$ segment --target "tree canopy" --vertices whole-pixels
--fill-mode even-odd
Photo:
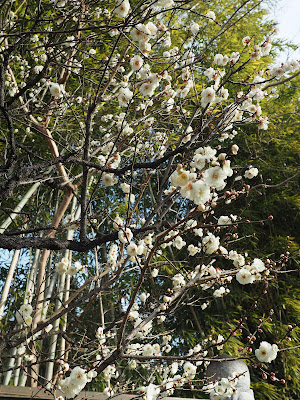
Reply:
[[[147,400],[176,393],[182,397],[208,396],[212,399],[226,399],[235,392],[238,376],[210,384],[205,368],[222,353],[246,360],[250,368],[256,399],[295,399],[300,392],[297,376],[299,372],[299,181],[299,61],[291,60],[276,66],[276,46],[281,46],[274,23],[267,20],[264,2],[258,0],[230,1],[168,0],[148,1],[16,0],[1,3],[0,64],[0,243],[2,251],[0,319],[1,323],[1,371],[3,384],[41,386],[53,394],[60,388],[66,398],[73,398],[86,386],[102,392],[109,398],[118,393],[137,394]]]

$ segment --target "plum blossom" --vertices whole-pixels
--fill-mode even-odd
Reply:
[[[219,224],[217,225],[228,225],[232,224],[232,221],[230,217],[226,216],[220,216],[217,223]]]
[[[174,247],[175,247],[179,250],[185,246],[186,244],[186,243],[182,238],[182,237],[178,235],[173,241],[172,243]]]
[[[209,255],[212,254],[218,250],[220,242],[220,238],[215,236],[211,233],[209,231],[208,235],[203,238],[202,241],[203,251],[204,249],[205,253]]]
[[[233,155],[236,155],[238,152],[239,148],[240,147],[235,144],[233,144],[231,148],[231,151]]]
[[[258,129],[267,130],[268,128],[269,121],[268,118],[269,117],[263,116],[259,119],[258,128]]]
[[[182,274],[175,274],[177,275],[173,276],[172,281],[173,285],[173,289],[176,290],[184,286],[185,286],[186,282]]]
[[[116,3],[116,7],[114,11],[120,18],[124,18],[128,15],[130,8],[130,4],[128,0],[117,0]]]
[[[112,173],[107,173],[105,172],[102,174],[101,181],[104,186],[112,186],[116,184],[118,180],[118,178]]]
[[[190,176],[190,172],[183,169],[182,165],[180,164],[178,164],[177,168],[171,175],[169,179],[172,185],[176,187],[179,186],[184,186],[188,183]]]
[[[250,59],[255,60],[259,60],[261,57],[262,56],[261,47],[257,45],[254,45],[253,47],[253,51],[250,55]]]
[[[210,394],[210,399],[213,400],[223,400],[228,399],[233,397],[236,392],[236,388],[235,387],[237,383],[237,381],[238,380],[234,379],[223,378],[218,381],[213,381],[215,382],[210,383],[204,387],[204,390]]]
[[[150,295],[151,294],[147,293],[143,292],[140,296],[140,298],[141,302],[145,303],[147,299]]]
[[[23,304],[20,308],[16,313],[16,319],[19,324],[23,324],[27,326],[31,325],[32,321],[32,317],[31,316],[33,309],[31,305],[29,304]]]
[[[204,71],[204,75],[210,80],[215,80],[219,75],[219,71],[215,70],[211,67],[208,68],[208,69]]]
[[[196,205],[204,204],[209,201],[210,197],[210,189],[208,185],[204,182],[201,180],[197,180],[193,185],[193,190],[192,199]]]
[[[254,282],[255,278],[248,269],[244,268],[241,268],[236,275],[236,278],[239,283],[243,285],[250,284]]]
[[[260,362],[265,362],[269,363],[276,359],[278,350],[278,346],[275,344],[271,345],[271,344],[263,340],[260,344],[259,348],[255,350],[255,355]]]
[[[258,174],[258,169],[254,167],[252,167],[245,171],[245,175],[244,173],[245,178],[250,179],[251,179],[257,176]]]
[[[114,392],[112,388],[110,387],[106,387],[103,391],[103,395],[107,397],[112,397],[114,396]]]
[[[209,87],[205,89],[201,92],[201,103],[202,107],[206,107],[208,104],[212,103],[215,99],[215,90],[212,88],[214,87]]]
[[[106,341],[106,337],[104,333],[103,334],[104,329],[101,327],[100,326],[97,330],[95,335],[96,337],[99,341],[100,345],[104,344]]]
[[[136,71],[140,69],[141,68],[143,64],[143,60],[141,56],[136,55],[134,56],[130,59],[130,63],[132,70]]]
[[[248,46],[251,40],[252,39],[248,36],[247,36],[242,39],[242,43],[244,46]]]
[[[190,244],[187,249],[189,253],[190,256],[195,256],[200,250],[200,249],[192,244]]]
[[[76,366],[72,371],[70,375],[70,376],[65,379],[59,381],[59,385],[61,389],[64,393],[67,398],[72,398],[76,396],[85,386],[88,381],[88,377],[85,371],[85,370],[78,366]],[[89,378],[91,377],[90,375]]]
[[[133,236],[132,231],[128,228],[123,229],[119,230],[118,235],[118,239],[119,237],[120,242],[125,243],[130,243],[131,239],[132,241]]]
[[[151,383],[147,386],[145,396],[145,400],[155,400],[158,396],[160,392],[160,387]]]
[[[146,28],[150,31],[151,35],[151,38],[155,38],[156,35],[158,30],[157,26],[151,21],[150,21],[146,24]]]
[[[130,256],[134,256],[138,255],[137,249],[137,245],[133,242],[130,242],[126,249],[127,250],[127,254]]]
[[[206,15],[206,17],[210,19],[212,21],[214,21],[216,18],[214,11],[208,11]]]
[[[30,355],[27,354],[25,355],[24,356],[25,361],[32,362],[30,361],[34,361],[35,357],[34,354],[30,354]]]
[[[49,85],[49,89],[52,96],[59,97],[60,97],[60,96],[62,92],[62,90],[61,85],[57,83],[51,82]]]
[[[118,98],[119,104],[119,105],[124,107],[128,106],[129,103],[133,96],[133,92],[128,89],[130,88],[121,88],[119,92]]]
[[[56,272],[60,275],[66,273],[69,267],[69,260],[65,257],[64,256],[56,266]]]
[[[200,28],[198,24],[194,22],[193,22],[190,27],[191,32],[194,36],[198,34],[196,33],[198,33]]]
[[[120,185],[123,192],[123,193],[128,194],[130,193],[130,185],[125,182],[124,182]]]
[[[154,278],[158,276],[159,270],[157,268],[153,268],[153,270],[151,272],[151,276]]]
[[[275,66],[270,69],[270,73],[276,77],[278,77],[278,78],[282,77],[283,74],[284,76],[285,71],[283,67],[283,66],[279,65],[281,66],[276,65],[278,66]]]
[[[217,65],[224,66],[228,63],[229,59],[230,58],[226,55],[218,54],[216,54],[214,58],[214,63]]]
[[[228,177],[224,171],[221,167],[216,166],[208,169],[204,172],[203,176],[206,184],[219,190],[223,189],[226,184],[224,180]]]
[[[121,217],[119,215],[118,213],[113,221],[113,228],[117,230],[119,230],[123,225],[123,221]]]
[[[223,297],[226,292],[226,290],[222,285],[221,287],[217,289],[213,292],[213,296],[218,298],[219,297]]]
[[[185,362],[183,367],[184,371],[184,372],[183,376],[187,377],[189,379],[194,379],[194,378],[196,374],[197,368],[198,367],[191,363],[192,362],[186,361],[188,362]]]
[[[239,59],[240,55],[240,53],[236,52],[232,52],[230,56],[229,61],[230,65],[232,65],[236,64]]]
[[[84,387],[87,382],[87,377],[85,371],[86,370],[84,370],[78,366],[77,365],[72,371],[70,375],[71,380],[74,384],[76,386],[80,386]]]
[[[143,348],[142,355],[145,356],[152,356],[154,352],[153,346],[149,343],[148,343],[143,346]]]
[[[221,88],[218,92],[219,97],[215,99],[217,100],[216,101],[218,100],[220,103],[220,101],[228,99],[229,95],[229,91],[223,87],[221,87]]]
[[[173,0],[158,0],[154,2],[151,6],[152,7],[154,7],[158,9],[165,8],[169,8],[173,6],[174,2]]]
[[[264,262],[261,259],[255,258],[252,263],[251,265],[251,269],[256,270],[258,272],[262,272],[266,269],[265,266]]]
[[[71,275],[71,276],[76,274],[77,272],[82,271],[83,271],[84,267],[82,266],[80,262],[76,261],[73,265],[69,265],[69,266],[66,272],[67,274]]]
[[[136,41],[147,41],[151,36],[151,32],[149,28],[141,23],[139,23],[132,29],[130,33],[133,40]]]

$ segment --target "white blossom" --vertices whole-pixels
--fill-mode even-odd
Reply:
[[[51,95],[56,97],[60,97],[60,96],[62,92],[61,85],[57,83],[53,83],[53,82],[49,84],[49,88]]]
[[[84,370],[78,366],[72,370],[72,371],[70,375],[71,380],[75,387],[76,386],[84,387],[87,382],[87,377],[85,371],[86,370]]]
[[[130,256],[136,256],[138,255],[137,250],[137,246],[134,242],[130,242],[126,249],[127,250],[127,254]]]
[[[221,167],[215,166],[217,167],[212,167],[206,170],[203,175],[205,183],[210,186],[215,188],[218,190],[222,190],[225,185],[225,181],[224,181],[227,177],[226,173],[224,171]]]
[[[124,18],[128,15],[130,8],[130,4],[128,0],[117,0],[117,6],[114,11],[119,17]]]
[[[132,69],[135,71],[139,70],[142,66],[143,65],[143,61],[142,57],[141,57],[137,55],[133,56],[130,60],[130,64]]]
[[[118,237],[121,242],[124,243],[130,243],[130,242],[133,237],[132,231],[128,228],[124,228],[126,229],[120,229],[118,233]]]
[[[249,44],[251,40],[252,39],[248,36],[244,37],[242,40],[242,44],[245,46],[249,45]]]
[[[153,268],[151,272],[151,276],[154,278],[158,276],[159,270],[157,268]]]
[[[252,167],[245,171],[245,175],[244,173],[245,178],[250,179],[251,179],[257,176],[258,174],[258,169],[254,167]]]
[[[185,362],[183,367],[184,369],[184,376],[188,377],[188,379],[194,379],[194,378],[196,374],[197,366],[188,361],[186,362]]]
[[[205,89],[201,92],[201,103],[202,107],[204,107],[211,103],[215,100],[215,90],[211,87],[209,87]]]
[[[216,18],[214,11],[208,11],[206,15],[206,17],[212,20],[213,22]]]
[[[245,268],[241,268],[236,275],[236,278],[239,283],[243,285],[249,284],[253,283],[255,278],[253,278],[255,277],[251,274],[252,273]]]
[[[198,34],[200,28],[198,24],[194,22],[193,22],[190,27],[191,32],[193,35],[197,35],[197,32]]]
[[[263,340],[260,344],[259,348],[255,350],[255,355],[260,362],[265,362],[269,363],[276,359],[278,350],[278,346],[275,344],[271,345],[271,344]]]

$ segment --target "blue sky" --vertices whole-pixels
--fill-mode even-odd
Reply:
[[[298,49],[295,51],[290,50],[290,52],[288,53],[281,54],[280,61],[284,62],[287,58],[292,59],[300,59],[300,0],[279,0],[276,6],[270,8],[270,17],[275,20],[279,22],[279,30],[278,37],[291,41],[298,45]]]

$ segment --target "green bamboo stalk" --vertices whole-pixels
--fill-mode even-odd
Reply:
[[[15,250],[11,262],[2,293],[0,303],[0,321],[1,321],[5,307],[11,284],[12,279],[14,274],[15,268],[18,263],[19,258],[20,254],[20,250]]]
[[[16,348],[12,348],[11,351],[11,358],[9,360],[7,368],[9,369],[14,367],[15,362],[15,358],[14,357],[16,354],[17,349]],[[9,385],[10,380],[12,375],[12,370],[8,370],[10,371],[7,371],[4,377],[3,384],[4,385]]]
[[[30,200],[41,184],[41,182],[36,182],[27,192],[12,212],[0,226],[0,234],[3,234],[5,231],[14,220],[19,214],[28,201]],[[53,168],[53,166],[50,166],[46,172],[47,173],[49,173]]]
[[[66,282],[70,276],[62,273],[59,280],[58,300],[56,302],[56,311],[61,305],[62,300],[63,302],[64,292],[68,294],[69,288],[68,290]],[[45,379],[47,383],[46,388],[50,388],[53,377],[54,365],[54,361],[50,361],[46,365]],[[51,336],[51,342],[49,347],[48,356],[50,360],[54,360],[55,359],[57,344],[58,336],[59,335],[55,334]],[[81,209],[79,204],[75,217],[73,215],[77,201],[76,197],[73,197],[71,216],[72,214],[72,221],[77,220],[80,216]],[[68,250],[65,250],[62,256],[68,258],[71,263],[72,252]],[[60,322],[60,318],[58,318],[53,325],[53,329],[54,331],[58,330]],[[72,240],[75,230],[69,230],[67,236],[67,240]],[[61,342],[65,339],[61,338]]]

